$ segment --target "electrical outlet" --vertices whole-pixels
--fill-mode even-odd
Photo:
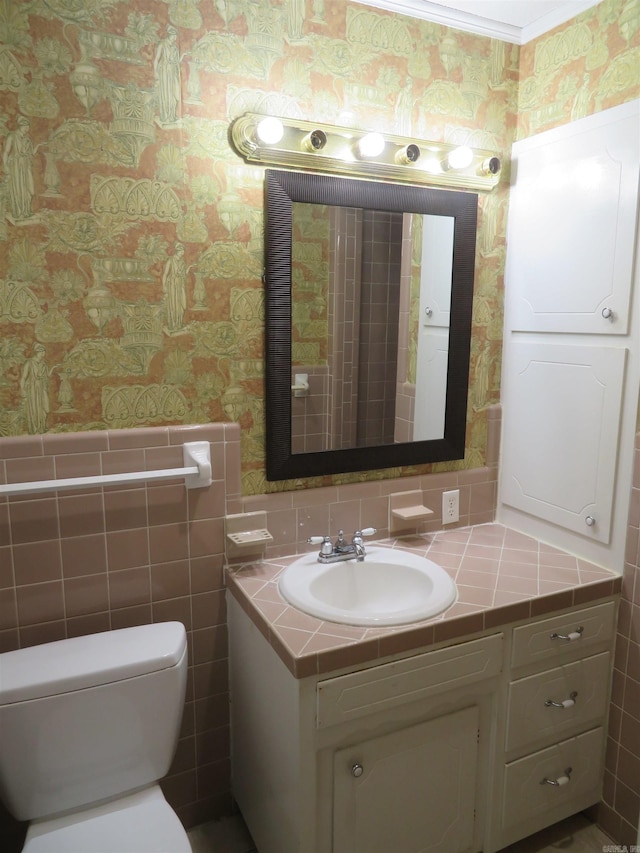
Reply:
[[[443,524],[448,524],[460,521],[459,520],[459,490],[452,490],[448,491],[444,491],[442,495],[442,512]]]

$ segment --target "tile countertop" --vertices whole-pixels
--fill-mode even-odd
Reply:
[[[582,605],[621,592],[621,576],[498,524],[483,525],[395,539],[377,540],[375,544],[413,552],[429,558],[447,570],[457,584],[458,600],[443,613],[429,620],[393,627],[359,627],[324,621],[303,613],[287,603],[278,591],[278,578],[286,566],[301,555],[282,557],[228,567],[226,586],[296,678],[307,677],[452,640],[565,608]]]

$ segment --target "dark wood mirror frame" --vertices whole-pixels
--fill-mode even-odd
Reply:
[[[266,465],[267,479],[271,481],[454,460],[464,458],[471,335],[477,216],[477,194],[306,173],[266,170]],[[455,220],[450,324],[444,437],[440,439],[306,453],[291,453],[292,407],[291,403],[292,301],[292,202],[303,202],[380,210],[452,216]]]

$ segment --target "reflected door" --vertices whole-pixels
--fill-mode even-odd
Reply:
[[[416,385],[413,440],[428,440],[441,438],[444,434],[446,400],[453,259],[452,247],[455,220],[451,217],[424,215],[423,220],[418,338],[416,362]]]

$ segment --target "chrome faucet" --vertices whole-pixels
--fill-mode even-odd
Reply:
[[[351,543],[345,541],[343,529],[339,530],[337,539],[333,545],[329,536],[313,536],[308,538],[308,544],[321,544],[317,560],[321,563],[331,563],[353,559],[357,561],[363,561],[366,555],[363,538],[365,536],[373,536],[376,532],[376,528],[366,528],[354,532]]]

